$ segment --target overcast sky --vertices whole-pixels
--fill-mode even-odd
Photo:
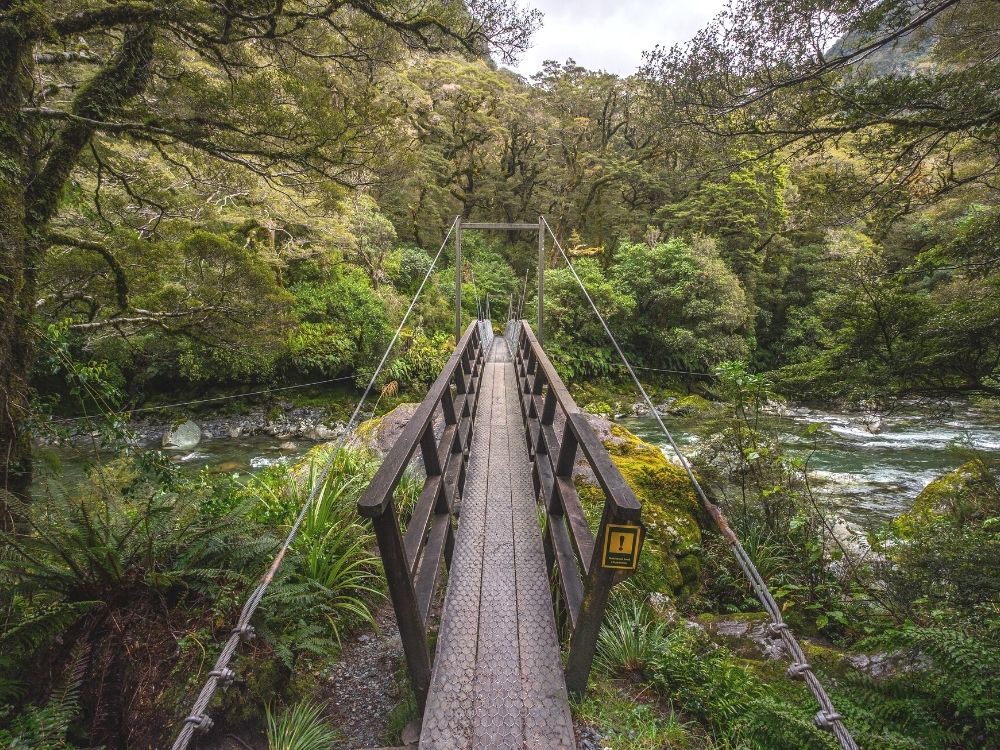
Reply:
[[[545,15],[543,28],[534,36],[532,47],[515,68],[522,75],[529,76],[541,69],[543,60],[552,59],[563,62],[569,57],[588,69],[602,69],[622,75],[632,74],[642,62],[642,52],[658,45],[669,46],[676,42],[686,41],[725,5],[724,0],[527,0],[527,4],[540,9]]]

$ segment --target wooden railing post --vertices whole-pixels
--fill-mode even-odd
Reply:
[[[566,681],[567,689],[571,696],[582,697],[586,690],[604,613],[615,581],[616,572],[602,567],[600,557],[601,551],[600,542],[604,537],[608,523],[616,523],[621,521],[613,517],[614,511],[607,503],[597,535],[598,544],[594,550],[584,588],[584,593],[577,624],[571,636],[566,669]]]
[[[394,503],[391,497],[385,512],[372,520],[404,651],[414,695],[421,712],[425,705],[431,678],[431,661],[427,641],[427,636],[403,547],[402,539],[395,514]]]

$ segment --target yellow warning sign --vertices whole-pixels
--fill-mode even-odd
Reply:
[[[639,551],[641,544],[641,527],[636,525],[615,525],[609,524],[606,528],[602,559],[602,566],[609,569],[624,570],[633,570],[637,567]]]

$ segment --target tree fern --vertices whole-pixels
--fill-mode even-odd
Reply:
[[[68,741],[67,735],[73,721],[79,713],[80,690],[84,680],[89,656],[89,647],[82,644],[74,648],[63,677],[62,683],[43,706],[30,708],[16,716],[7,730],[0,730],[0,745],[11,750],[26,750],[38,748],[53,750],[76,747]]]

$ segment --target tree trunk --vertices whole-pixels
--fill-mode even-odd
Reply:
[[[9,28],[0,28],[0,517],[0,529],[12,527],[11,499],[25,501],[29,500],[32,469],[29,432],[26,427],[30,401],[28,379],[33,356],[32,338],[29,325],[35,298],[35,271],[37,258],[32,251],[34,244],[28,229],[25,189],[31,178],[29,148],[30,124],[24,121],[21,111],[32,87],[32,45]]]
[[[48,226],[58,209],[59,199],[81,153],[97,131],[93,121],[114,120],[128,102],[149,84],[156,31],[148,25],[126,27],[117,55],[82,87],[73,102],[72,112],[75,116],[47,141],[43,163],[37,150],[42,139],[35,135],[33,121],[22,114],[33,87],[34,43],[30,36],[0,24],[0,472],[0,528],[12,525],[11,501],[28,502],[32,477],[31,443],[28,421],[30,414],[30,378],[35,352],[32,318],[37,294],[36,275],[48,243],[45,238]]]
[[[28,322],[31,312],[30,300],[34,298],[34,282],[24,271],[28,244],[23,236],[24,224],[7,224],[11,207],[4,195],[0,200],[0,245],[0,267],[5,268],[0,277],[0,455],[0,514],[0,528],[9,529],[14,521],[9,500],[25,502],[29,501],[32,476],[30,434],[26,424],[30,409],[28,376],[34,353]]]

